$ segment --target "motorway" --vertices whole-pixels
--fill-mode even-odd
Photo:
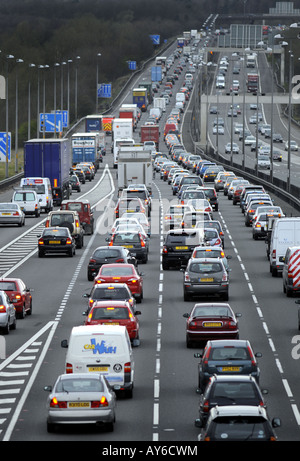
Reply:
[[[183,302],[183,274],[177,270],[162,271],[160,258],[163,242],[162,221],[168,202],[174,199],[170,187],[157,176],[153,183],[152,231],[148,263],[141,266],[144,275],[144,299],[140,306],[140,347],[134,348],[135,364],[135,386],[132,399],[119,398],[117,404],[117,419],[114,432],[109,433],[90,427],[62,428],[54,434],[48,434],[46,428],[46,394],[43,387],[54,382],[64,370],[65,350],[60,347],[61,340],[68,338],[72,327],[83,323],[86,303],[82,295],[90,291],[93,282],[88,282],[86,270],[89,257],[96,247],[105,244],[106,233],[112,220],[111,211],[117,197],[116,176],[108,138],[107,154],[95,180],[84,185],[80,194],[74,193],[75,198],[83,195],[90,200],[94,210],[98,231],[91,236],[86,236],[84,246],[74,258],[50,256],[39,260],[36,252],[37,232],[30,232],[33,227],[41,225],[45,217],[27,219],[25,228],[1,229],[1,251],[28,231],[27,244],[16,249],[17,261],[7,267],[0,259],[2,275],[20,276],[33,291],[33,314],[17,322],[17,329],[5,337],[7,358],[0,362],[0,441],[95,441],[105,443],[121,442],[125,445],[133,441],[150,442],[196,442],[199,430],[194,426],[194,420],[198,417],[197,362],[193,355],[200,349],[187,349],[185,342],[185,320],[182,315],[190,310],[195,301]],[[226,229],[225,251],[232,256],[230,279],[229,302],[234,310],[242,314],[240,321],[240,338],[249,339],[255,352],[262,352],[262,358],[258,359],[261,371],[260,386],[269,390],[266,401],[270,417],[280,416],[283,426],[275,431],[280,441],[295,441],[300,439],[300,392],[298,384],[299,360],[298,347],[298,309],[293,298],[287,299],[283,292],[281,279],[270,277],[265,242],[252,240],[251,228],[245,228],[243,213],[219,192],[219,211],[214,213],[214,218],[221,220]],[[10,200],[12,190],[1,191],[1,201]],[[190,152],[188,129],[184,127],[183,138],[187,142],[186,149]],[[275,198],[287,214],[296,212]],[[163,140],[159,150],[166,151]],[[166,117],[166,113],[160,123],[162,128]],[[174,88],[181,86],[179,80]]]

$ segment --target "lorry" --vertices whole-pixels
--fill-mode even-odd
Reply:
[[[70,195],[69,173],[70,171],[72,159],[71,144],[68,138],[58,139],[49,138],[47,139],[32,139],[24,142],[24,177],[36,177],[49,178],[51,184],[53,200],[53,205],[60,205],[63,199],[69,199]]]
[[[147,94],[148,104],[151,104],[153,101],[152,83],[153,82],[149,80],[147,80],[149,81],[144,81],[140,83],[139,84],[139,88],[146,88],[147,90]]]
[[[134,113],[134,110],[131,108],[129,108],[121,106],[119,109],[119,119],[130,119],[132,123],[133,132],[136,128],[135,119]]]
[[[130,147],[120,147],[119,151],[118,166],[118,188],[119,192],[126,188],[132,184],[144,184],[150,193],[152,192],[152,177],[153,173],[152,166],[152,158],[150,150],[146,150],[142,144],[136,144]]]
[[[113,121],[115,117],[111,115],[107,115],[102,117],[102,130],[108,135],[112,134],[112,129]]]
[[[249,68],[255,68],[256,66],[256,55],[254,54],[249,54],[248,56],[247,54],[246,61],[246,67]]]
[[[131,147],[132,146],[136,143],[135,142],[133,138],[115,138],[113,142],[112,148],[114,157],[114,163],[113,165],[115,170],[118,166],[118,163],[119,149],[123,146]]]
[[[95,114],[97,115],[90,115],[86,116],[85,121],[85,132],[100,132],[102,129],[102,117],[103,116]]]
[[[113,120],[112,135],[112,139],[128,138],[132,138],[133,136],[133,128],[132,119],[126,118],[116,118]]]
[[[132,116],[134,123],[134,129],[135,127],[136,129],[139,118],[139,113],[138,108],[136,104],[122,104],[121,109],[125,111],[127,109],[132,112]],[[119,114],[119,118],[123,118],[120,116]],[[130,116],[129,118],[131,118]]]
[[[158,150],[159,152],[159,134],[160,136],[159,129],[159,125],[145,125],[141,127],[141,143],[143,144],[148,141],[152,141],[155,142],[157,152]]]
[[[144,112],[147,110],[148,104],[147,88],[143,87],[144,88],[138,87],[140,88],[134,88],[132,91],[133,100],[133,104],[135,104]]]
[[[259,79],[259,75],[256,73],[248,73],[247,76],[247,92],[256,92],[258,91]]]
[[[79,163],[88,162],[93,162],[96,171],[99,167],[100,159],[100,135],[96,132],[90,132],[88,133],[74,133],[71,138],[72,142],[72,164],[75,165]]]
[[[166,102],[165,98],[161,97],[158,97],[153,99],[153,107],[156,108],[160,108],[164,113],[166,110]]]

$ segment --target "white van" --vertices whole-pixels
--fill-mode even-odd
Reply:
[[[104,374],[110,385],[115,391],[122,390],[130,397],[132,396],[134,379],[134,361],[130,339],[127,330],[125,326],[115,325],[95,325],[91,326],[81,325],[72,328],[69,343],[66,339],[61,342],[61,346],[68,349],[67,351],[65,365],[65,372],[70,373],[99,372]]]
[[[40,215],[40,204],[39,199],[35,191],[33,190],[19,189],[14,192],[11,202],[19,204],[21,208],[25,215],[34,215],[37,217],[41,216]]]
[[[182,102],[183,104],[184,105],[185,105],[186,99],[186,97],[184,93],[180,92],[179,92],[177,93],[176,94],[176,102]]]
[[[49,178],[37,177],[27,177],[20,180],[20,188],[28,190],[28,189],[32,189],[36,192],[39,199],[41,211],[45,211],[46,213],[50,212],[53,208],[53,199],[52,192],[51,183]]]
[[[300,217],[285,217],[283,218],[277,219],[273,226],[270,244],[270,251],[269,255],[270,269],[272,276],[276,276],[282,273],[284,263],[284,259],[286,252],[289,247],[296,246],[300,246]]]
[[[222,76],[218,76],[216,80],[216,88],[219,89],[224,89],[225,87],[225,78]]]

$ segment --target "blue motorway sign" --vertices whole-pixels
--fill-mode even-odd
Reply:
[[[6,132],[0,132],[0,162],[6,162]],[[9,131],[8,136],[8,160],[10,163],[11,159],[11,134]]]
[[[44,132],[44,122],[45,124],[45,132],[50,133],[58,132],[56,133],[58,133],[62,131],[62,114],[60,113],[56,113],[56,117],[54,113],[41,113],[40,116],[40,132]],[[56,130],[55,127],[55,122],[56,124]]]
[[[160,43],[160,35],[150,35],[150,38],[154,46],[155,45],[159,45]]]
[[[136,70],[136,61],[128,61],[128,66],[130,70]]]
[[[62,126],[63,128],[67,128],[69,126],[68,115],[68,111],[66,110],[60,111],[62,110],[58,110],[57,109],[56,114],[61,114],[62,112]]]
[[[101,83],[103,84],[98,84],[98,98],[111,98],[111,83],[107,84]]]

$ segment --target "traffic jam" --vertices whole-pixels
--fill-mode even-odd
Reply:
[[[199,360],[197,373],[198,415],[194,423],[199,430],[198,441],[277,441],[275,429],[281,426],[279,417],[269,418],[265,400],[266,390],[260,388],[259,352],[255,352],[247,338],[240,338],[239,327],[240,313],[234,311],[230,304],[231,255],[227,254],[226,232],[219,217],[221,194],[242,211],[246,226],[252,229],[253,240],[266,240],[266,251],[272,277],[282,275],[282,290],[288,297],[300,291],[300,249],[298,241],[300,218],[288,218],[263,187],[255,184],[213,162],[187,151],[182,142],[180,127],[192,93],[196,73],[202,61],[193,62],[191,50],[199,48],[200,40],[194,37],[184,42],[189,49],[184,52],[180,45],[168,58],[160,57],[163,70],[161,82],[151,84],[151,102],[147,107],[135,105],[134,119],[129,121],[131,130],[142,124],[143,142],[135,143],[131,131],[120,138],[115,134],[111,141],[112,156],[108,152],[107,141],[112,133],[99,140],[97,161],[75,161],[68,173],[69,185],[62,184],[55,191],[46,177],[25,176],[9,203],[0,203],[0,225],[6,227],[13,225],[23,226],[28,214],[37,217],[45,211],[45,226],[37,241],[38,257],[74,257],[84,248],[86,235],[93,236],[95,229],[95,221],[90,202],[78,196],[85,181],[93,181],[104,160],[113,156],[113,168],[117,168],[118,198],[114,208],[114,222],[105,239],[107,243],[98,247],[91,253],[85,271],[91,289],[84,294],[87,304],[81,325],[74,325],[69,338],[62,341],[61,345],[66,351],[65,372],[57,378],[55,384],[47,387],[47,430],[50,434],[65,424],[98,424],[113,432],[117,417],[117,401],[120,395],[130,399],[134,396],[134,348],[141,345],[143,325],[141,317],[145,283],[143,269],[148,262],[152,234],[151,221],[155,183],[168,185],[172,200],[162,216],[163,242],[161,257],[162,271],[178,271],[178,284],[182,284],[182,300],[195,302],[189,312],[184,312],[186,349],[197,349],[194,355]],[[21,278],[0,278],[0,326],[3,334],[7,335],[20,326],[22,318],[31,315],[34,296]],[[171,94],[178,79],[183,81],[177,93]],[[112,120],[109,130],[119,123],[120,117]],[[289,232],[288,244],[282,244],[282,237]],[[166,119],[162,130],[157,128],[164,115]],[[81,139],[76,138],[77,156]],[[162,137],[159,151],[157,131]],[[99,357],[106,358],[99,365]]]

